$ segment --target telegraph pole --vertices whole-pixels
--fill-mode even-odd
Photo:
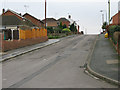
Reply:
[[[46,0],[45,1],[45,30],[46,28]]]
[[[110,0],[108,0],[108,15],[109,25],[110,23]]]

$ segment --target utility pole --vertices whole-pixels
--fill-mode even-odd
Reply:
[[[46,28],[46,0],[45,1],[45,30]]]
[[[110,0],[108,0],[108,15],[109,25],[110,23]]]

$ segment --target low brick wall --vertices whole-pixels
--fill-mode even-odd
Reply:
[[[3,52],[6,51],[19,48],[31,45],[41,43],[39,42],[44,42],[48,40],[48,37],[46,36],[44,37],[31,39],[21,40],[5,41],[3,39],[2,44],[2,50]]]

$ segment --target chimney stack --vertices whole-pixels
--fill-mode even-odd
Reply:
[[[71,15],[69,15],[68,18],[71,19]]]
[[[5,9],[3,7],[2,13],[4,14],[5,13]]]

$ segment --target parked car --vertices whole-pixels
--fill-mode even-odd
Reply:
[[[105,36],[105,38],[108,38],[108,33],[106,33]]]

